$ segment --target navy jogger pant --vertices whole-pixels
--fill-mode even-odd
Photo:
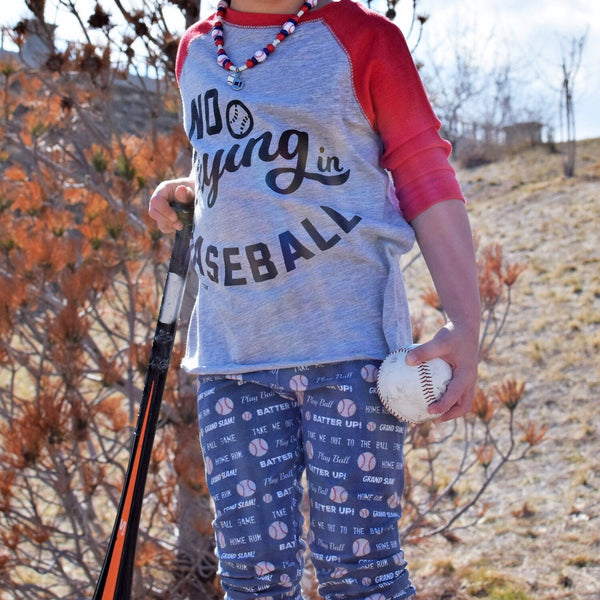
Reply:
[[[387,413],[378,398],[374,382],[380,361],[356,361],[250,373],[240,375],[200,378],[198,397],[199,423],[207,483],[215,505],[215,529],[221,582],[229,600],[301,598],[300,586],[306,539],[320,584],[319,593],[327,600],[396,600],[414,595],[399,540],[398,523],[404,478],[402,454],[406,425]],[[301,478],[305,470],[310,506],[310,526],[304,528],[301,504],[303,493]]]

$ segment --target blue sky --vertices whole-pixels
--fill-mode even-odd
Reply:
[[[427,60],[428,54],[435,51],[442,55],[452,52],[450,36],[459,27],[464,27],[481,40],[481,61],[492,61],[501,53],[508,51],[512,62],[518,65],[523,77],[545,100],[550,108],[558,107],[560,80],[561,40],[588,32],[582,65],[575,86],[577,138],[600,137],[600,119],[598,115],[600,103],[600,4],[597,0],[445,0],[418,0],[418,12],[430,15],[424,31],[423,38],[416,51],[417,57]],[[13,25],[23,16],[28,14],[24,0],[4,1],[0,17],[0,25]],[[404,29],[407,25],[412,1],[399,0],[397,23]],[[385,8],[385,0],[372,0],[374,8]],[[78,0],[78,4],[93,6],[96,0]],[[68,27],[63,27],[64,31],[59,32],[59,37],[68,38]],[[215,4],[214,0],[205,0],[205,10]],[[70,18],[63,15],[59,22],[67,24]],[[142,0],[128,0],[132,4],[140,4]]]

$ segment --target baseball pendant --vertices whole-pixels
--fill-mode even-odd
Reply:
[[[235,72],[230,74],[227,79],[228,84],[235,90],[239,91],[244,87],[244,83],[241,79],[241,76],[239,72]]]

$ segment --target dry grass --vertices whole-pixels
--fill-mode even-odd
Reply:
[[[460,541],[452,544],[439,537],[419,546],[405,548],[422,600],[485,598],[500,600],[600,599],[600,437],[598,402],[600,389],[600,139],[579,143],[576,178],[562,177],[561,156],[541,148],[524,151],[500,162],[458,174],[468,199],[473,228],[481,237],[482,244],[493,242],[502,243],[507,260],[528,266],[515,285],[514,302],[505,333],[500,337],[490,360],[480,370],[483,385],[511,376],[527,381],[521,412],[538,423],[550,425],[545,441],[523,462],[509,465],[486,493],[491,509],[479,526],[459,532]],[[426,276],[419,270],[419,284],[413,302],[427,285]]]

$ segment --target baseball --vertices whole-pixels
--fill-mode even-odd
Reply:
[[[330,496],[329,496],[331,500],[337,503],[343,503],[347,501],[348,497],[348,493],[346,489],[341,486],[333,486],[330,492]]]
[[[263,576],[274,571],[275,569],[274,565],[267,561],[261,561],[255,565],[255,571],[258,576]]]
[[[387,499],[387,503],[390,508],[390,509],[394,509],[398,507],[399,506],[401,501],[400,498],[396,492],[392,495],[392,496]]]
[[[308,380],[306,376],[301,374],[293,376],[290,380],[289,385],[291,390],[297,392],[301,392],[306,390],[308,386]]]
[[[222,397],[216,402],[215,407],[216,412],[220,415],[226,415],[230,413],[233,409],[233,403],[230,399],[226,397]]]
[[[286,524],[282,521],[277,521],[272,523],[269,527],[269,535],[272,539],[279,540],[283,539],[288,533],[288,528]]]
[[[337,406],[337,410],[340,415],[347,418],[353,416],[356,411],[356,404],[350,399],[343,399],[338,402]]]
[[[369,364],[362,367],[361,371],[361,375],[363,379],[367,382],[375,382],[377,375],[377,369],[373,364]]]
[[[452,377],[452,368],[448,363],[438,357],[415,366],[408,366],[405,361],[406,354],[417,345],[408,346],[401,348],[387,356],[379,369],[377,381],[377,388],[378,394],[383,404],[388,411],[399,419],[414,423],[422,423],[439,418],[440,414],[428,414],[427,407],[441,398],[447,387]]]
[[[370,545],[367,539],[363,538],[357,538],[353,543],[352,551],[355,556],[360,557],[365,556],[370,553]]]
[[[264,456],[267,452],[269,448],[268,443],[262,438],[255,438],[250,442],[249,447],[249,452],[254,456],[259,457]]]
[[[359,468],[363,471],[370,471],[374,469],[376,465],[376,459],[374,455],[370,452],[364,452],[359,455],[357,461]]]
[[[245,105],[241,101],[233,100],[227,105],[226,116],[228,129],[232,137],[236,139],[240,139],[248,135],[253,128],[253,119],[252,115]]]
[[[256,485],[253,480],[246,479],[237,484],[236,490],[239,495],[243,497],[250,497],[255,493],[256,489]]]

